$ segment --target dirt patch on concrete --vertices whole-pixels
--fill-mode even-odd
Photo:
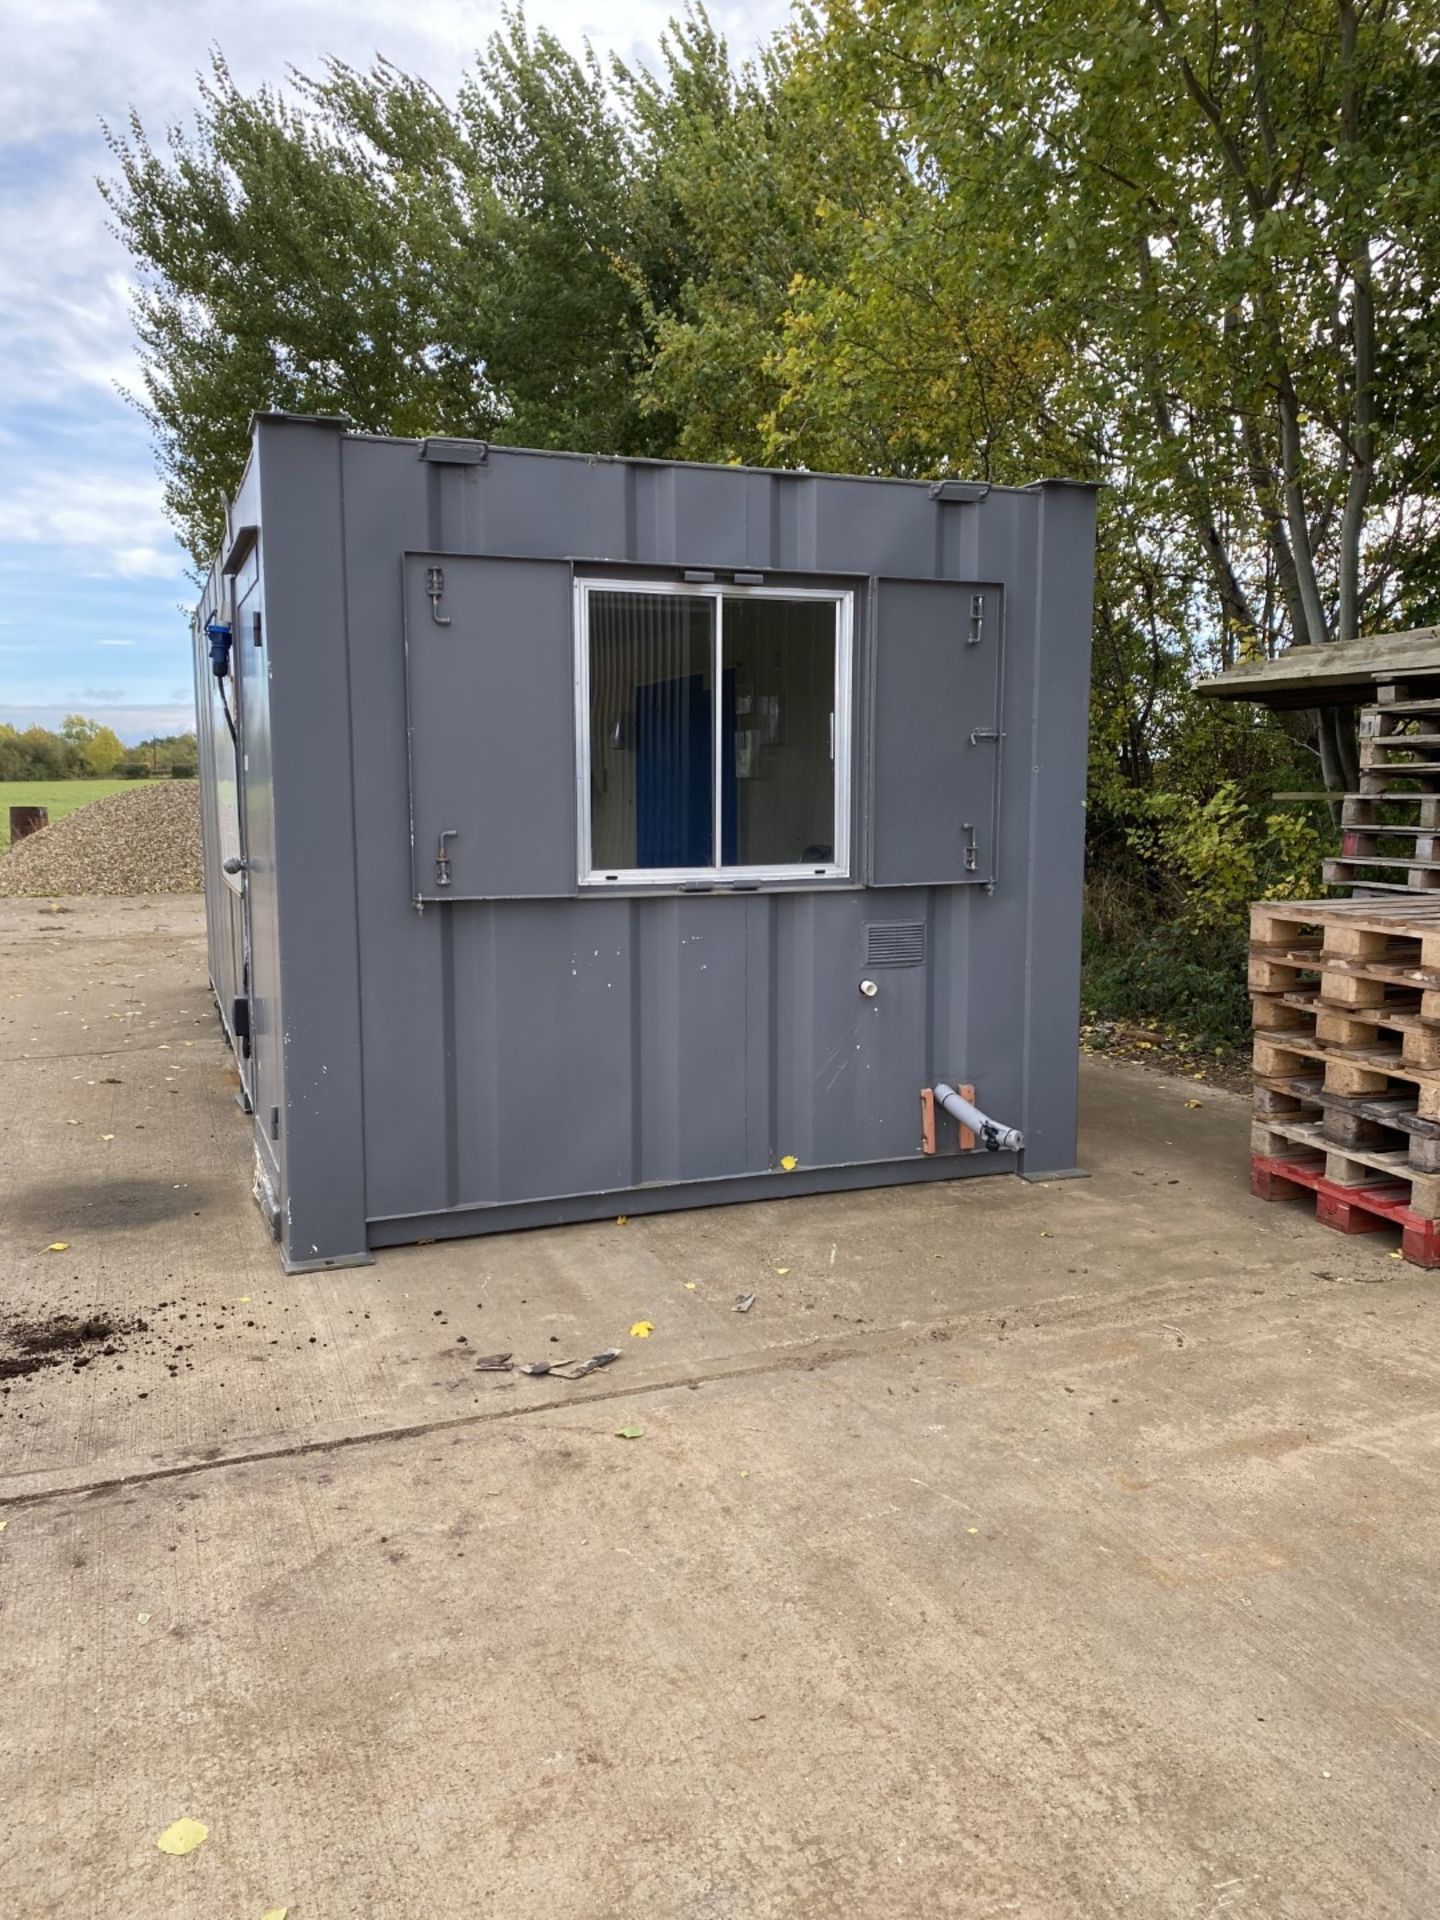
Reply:
[[[127,1335],[149,1332],[148,1323],[140,1318],[122,1319],[99,1313],[82,1316],[59,1313],[41,1318],[11,1320],[0,1329],[0,1381],[26,1377],[46,1369],[67,1365],[79,1373],[99,1357],[111,1358],[124,1351],[124,1342]]]

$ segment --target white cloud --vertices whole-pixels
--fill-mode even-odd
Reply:
[[[108,638],[101,638],[94,643],[98,646],[115,648],[120,647],[133,647],[136,643],[130,639]]]
[[[111,556],[117,573],[124,578],[146,578],[173,579],[183,574],[183,562],[171,543],[169,551],[146,545],[127,547],[114,550]]]
[[[71,551],[76,569],[91,575],[183,579],[185,561],[168,530],[155,481],[144,471],[77,471],[54,465],[31,470],[24,462],[14,462],[0,480],[0,542],[14,547],[41,546]]]
[[[479,48],[501,22],[500,5],[457,0],[412,0],[402,9],[389,0],[214,0],[201,8],[189,0],[70,0],[39,13],[31,0],[0,0],[0,35],[10,52],[0,82],[0,121],[12,141],[32,141],[94,127],[97,116],[118,124],[134,104],[153,131],[185,115],[193,98],[195,74],[208,67],[211,46],[221,47],[240,84],[283,80],[287,65],[313,70],[327,54],[366,66],[379,54],[425,77],[443,93],[451,92]],[[573,50],[587,37],[603,55],[613,52],[632,62],[652,59],[662,31],[679,8],[678,0],[632,0],[622,9],[605,9],[587,0],[531,0],[528,16],[531,28],[547,27]],[[790,12],[783,0],[714,0],[709,13],[737,52],[750,52]]]

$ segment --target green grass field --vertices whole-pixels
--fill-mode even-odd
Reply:
[[[41,805],[48,809],[50,824],[96,800],[135,785],[131,780],[92,779],[55,781],[0,781],[0,849],[9,848],[9,810],[12,805]]]

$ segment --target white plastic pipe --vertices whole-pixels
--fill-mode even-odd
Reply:
[[[953,1119],[976,1134],[983,1146],[990,1151],[1018,1151],[1024,1147],[1023,1133],[1017,1129],[1005,1126],[993,1120],[946,1083],[937,1082],[933,1089],[935,1099]]]

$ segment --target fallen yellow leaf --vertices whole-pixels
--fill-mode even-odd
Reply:
[[[653,1332],[653,1324],[647,1320],[641,1320],[632,1324],[629,1330],[631,1337],[640,1338],[648,1338]]]
[[[684,1283],[685,1290],[693,1291],[697,1290],[697,1283],[692,1281]]]
[[[104,1142],[113,1141],[116,1136],[112,1133],[109,1133],[100,1135],[100,1139]]]
[[[238,1296],[238,1304],[247,1304],[251,1303],[252,1296],[244,1295],[246,1296]]]
[[[51,1252],[58,1252],[68,1250],[70,1243],[57,1241],[48,1245],[45,1250]]]
[[[781,1266],[783,1267],[776,1267],[774,1270],[777,1275],[783,1276],[789,1274],[790,1268]]]
[[[3,1532],[7,1528],[9,1523],[8,1520],[0,1520],[0,1532]]]
[[[629,1216],[624,1215],[616,1216],[616,1225],[624,1226],[629,1223]]]
[[[786,1155],[781,1157],[780,1165],[783,1170],[790,1171],[794,1170],[798,1164],[797,1158],[793,1155]]]
[[[1197,1099],[1189,1099],[1184,1103],[1186,1108],[1192,1110],[1202,1108],[1203,1102]]]
[[[169,1855],[180,1856],[189,1854],[208,1838],[209,1829],[203,1822],[187,1817],[176,1821],[159,1836],[155,1843],[159,1850]]]
[[[266,1910],[259,1920],[286,1920],[289,1911],[288,1907],[277,1907]]]

